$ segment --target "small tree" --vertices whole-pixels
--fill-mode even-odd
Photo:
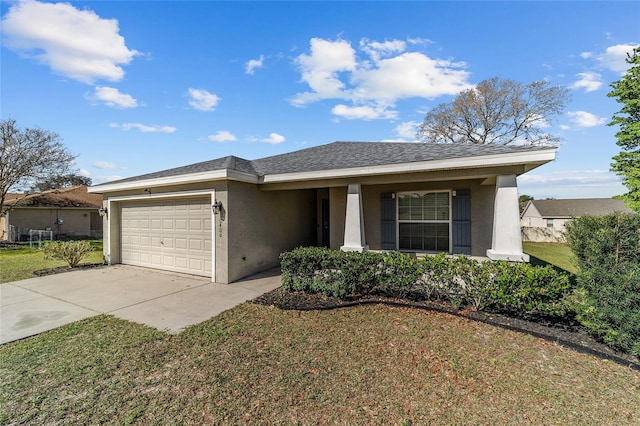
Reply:
[[[561,114],[570,98],[568,89],[551,85],[547,82],[533,82],[525,85],[508,79],[500,79],[496,77],[481,82],[474,88],[466,90],[457,95],[451,102],[440,104],[426,114],[424,121],[419,128],[417,138],[430,143],[494,144],[505,145],[518,142],[534,145],[557,145],[560,139],[544,131],[555,115]]]
[[[534,197],[529,195],[523,194],[519,196],[519,209],[521,214],[522,214],[527,205],[529,201],[534,200]]]
[[[19,128],[14,119],[0,120],[0,215],[4,214],[6,194],[13,190],[24,189],[35,185],[39,182],[69,173],[74,156],[66,150],[62,142],[60,136],[56,133],[36,128]]]
[[[617,145],[624,150],[612,158],[611,170],[623,178],[623,183],[630,191],[621,198],[628,202],[630,208],[640,212],[640,46],[637,46],[627,60],[631,66],[622,77],[622,79],[611,84],[612,90],[607,96],[617,98],[617,102],[623,104],[622,109],[613,116],[610,126],[619,125],[621,129],[616,133]]]

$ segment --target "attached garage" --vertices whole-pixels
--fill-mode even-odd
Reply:
[[[210,277],[212,276],[212,214],[210,197],[189,199],[170,199],[154,201],[140,201],[122,202],[121,207],[121,260],[123,264],[133,265]]]

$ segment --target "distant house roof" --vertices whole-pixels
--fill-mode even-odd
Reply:
[[[74,187],[56,189],[28,195],[24,196],[20,194],[6,194],[10,196],[4,204],[15,207],[52,207],[67,208],[71,207],[98,208],[102,206],[102,196],[88,193],[88,186],[76,186]]]
[[[440,144],[381,142],[335,142],[288,153],[254,160],[249,160],[230,156],[133,177],[94,186],[92,192],[97,192],[104,186],[120,186],[129,182],[155,180],[188,175],[202,175],[213,172],[224,171],[255,177],[257,183],[260,178],[266,182],[265,176],[306,174],[330,171],[410,164],[475,157],[527,154],[539,151],[555,152],[555,148],[536,146],[509,146],[462,144]],[[552,158],[539,162],[543,164]]]
[[[589,199],[564,199],[542,200],[531,200],[530,202],[538,211],[543,218],[566,218],[588,216],[605,215],[617,212],[631,213],[632,211],[625,204],[622,200],[607,198],[593,198]],[[527,209],[525,207],[525,215]]]

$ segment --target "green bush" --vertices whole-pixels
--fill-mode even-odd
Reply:
[[[471,306],[479,310],[487,309],[519,315],[532,314],[563,315],[569,312],[564,298],[572,291],[568,275],[557,271],[551,267],[538,267],[520,263],[479,261],[463,256],[447,257],[443,254],[435,256],[426,256],[420,259],[398,252],[341,252],[323,248],[305,247],[281,254],[283,287],[288,291],[306,291],[344,299],[350,295],[372,295],[421,300],[446,300],[457,306]]]
[[[80,262],[89,256],[93,250],[92,245],[87,241],[80,240],[76,241],[57,241],[49,242],[44,245],[43,250],[46,256],[53,259],[65,261],[71,269],[72,268],[78,266]]]
[[[485,262],[490,276],[490,283],[487,287],[487,298],[493,309],[514,314],[542,314],[560,316],[567,314],[569,310],[564,299],[571,293],[571,284],[568,274],[558,272],[553,266],[534,266],[527,263],[511,263],[502,261],[500,262]]]
[[[577,277],[579,289],[573,300],[576,308],[578,320],[593,334],[611,346],[640,356],[640,215],[618,213],[613,215],[590,217],[586,216],[572,220],[567,226],[567,240],[577,259],[579,270]]]

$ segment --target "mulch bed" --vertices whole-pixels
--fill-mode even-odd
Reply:
[[[581,325],[571,318],[562,318],[534,317],[525,319],[506,316],[501,314],[468,309],[460,310],[449,304],[445,303],[428,301],[416,302],[410,300],[368,296],[364,297],[354,296],[344,300],[324,296],[320,294],[311,294],[303,292],[287,292],[280,287],[255,299],[251,302],[262,305],[273,306],[285,310],[297,310],[301,311],[318,310],[326,310],[373,304],[381,304],[397,307],[408,307],[439,312],[453,315],[519,332],[526,333],[580,352],[589,354],[627,366],[640,372],[640,360],[632,355],[617,351],[591,337]]]
[[[17,243],[6,241],[0,241],[0,249],[19,249],[24,247],[24,245]]]
[[[39,270],[34,271],[33,274],[37,276],[43,276],[50,275],[78,270],[91,269],[97,268],[105,266],[104,264],[100,263],[94,264],[83,264],[72,268],[65,266],[55,268],[51,268]]]

